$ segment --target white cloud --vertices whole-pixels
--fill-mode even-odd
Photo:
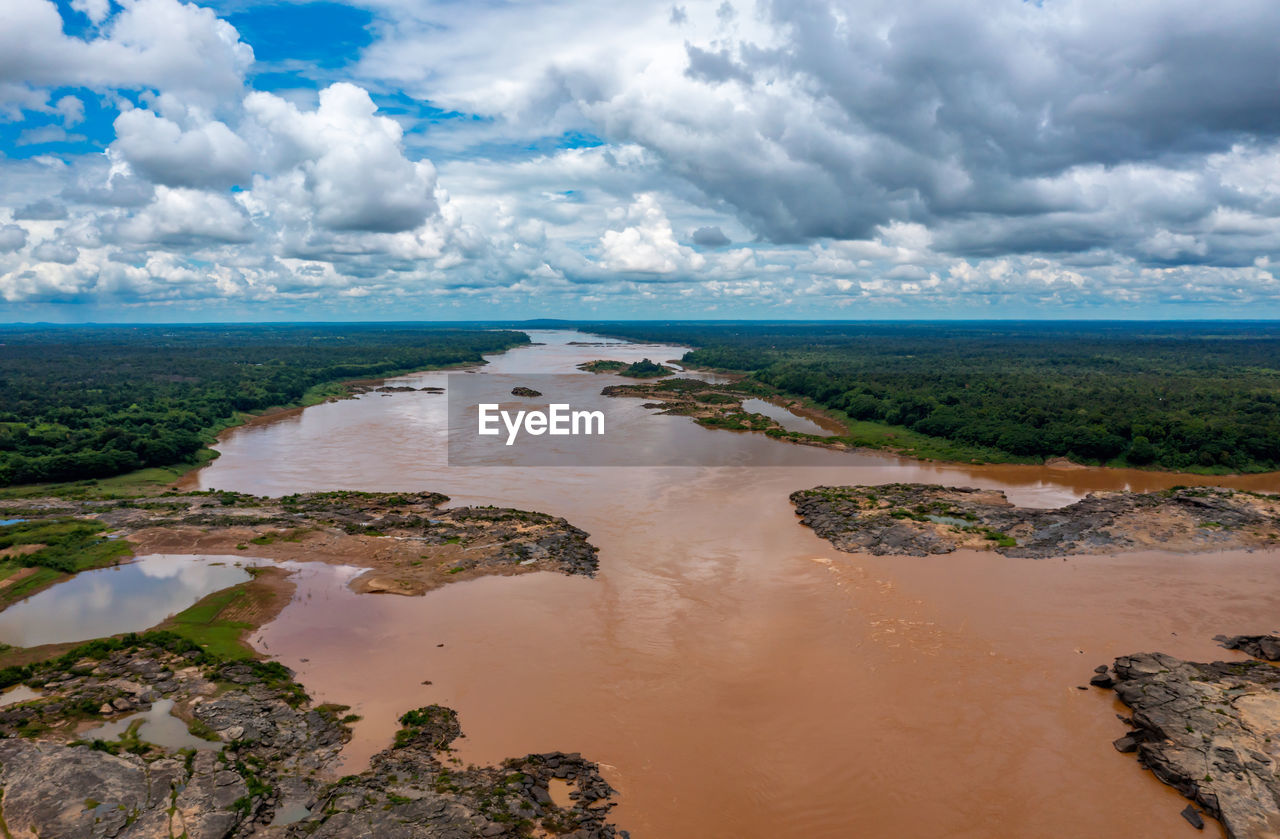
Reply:
[[[668,274],[683,270],[698,270],[705,264],[705,259],[691,248],[681,245],[675,240],[672,225],[653,194],[639,195],[626,214],[627,226],[620,230],[607,230],[600,239],[603,267],[611,271]]]
[[[269,93],[252,93],[245,99],[245,109],[260,131],[275,170],[302,176],[290,178],[289,187],[279,193],[303,200],[317,225],[333,230],[396,233],[416,228],[438,210],[435,201],[435,170],[429,161],[409,161],[403,150],[401,127],[394,120],[380,115],[366,90],[341,82],[320,91],[318,109],[304,112],[293,104]],[[255,192],[265,183],[255,182]]]
[[[157,184],[192,187],[211,186],[227,186],[249,183],[253,170],[253,156],[248,145],[223,122],[215,120],[202,121],[198,115],[189,129],[185,130],[175,122],[145,109],[135,109],[119,114],[114,125],[117,137],[111,148],[139,174]]]

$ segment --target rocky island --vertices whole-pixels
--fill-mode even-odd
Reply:
[[[949,553],[959,549],[993,550],[1011,556],[1038,558],[1085,554],[1102,554],[1153,549],[1190,553],[1280,546],[1280,496],[1219,488],[1177,488],[1155,492],[1097,492],[1060,509],[1016,508],[1001,491],[916,484],[890,484],[877,486],[822,486],[793,493],[790,497],[801,522],[838,549],[850,553],[920,556]]]
[[[1141,765],[1221,821],[1231,839],[1272,839],[1280,829],[1280,668],[1266,661],[1189,662],[1161,653],[1142,653],[1118,657],[1110,668],[1100,665],[1092,681],[1096,687],[1113,688],[1120,700],[1132,709],[1131,730],[1113,743],[1118,751],[1136,754]],[[1262,649],[1280,650],[1280,638],[1271,635],[1224,639],[1224,646],[1251,651],[1263,639]],[[1204,826],[1200,812],[1190,805],[1182,814],[1196,827]]]
[[[675,369],[646,359],[629,364],[625,362],[613,360],[595,360],[579,364],[578,369],[593,373],[610,373],[626,377],[639,379],[664,377],[674,374]]]
[[[231,554],[242,552],[266,559],[328,562],[368,567],[369,571],[354,581],[356,589],[414,595],[450,582],[491,574],[510,574],[541,570],[591,576],[597,568],[597,549],[587,541],[588,535],[562,518],[536,512],[496,507],[444,507],[449,497],[431,492],[398,493],[326,492],[267,498],[232,492],[208,491],[108,500],[38,499],[6,502],[2,514],[23,520],[0,531],[0,550],[16,551],[0,559],[24,567],[0,583],[0,605],[12,601],[3,594],[30,595],[35,588],[27,578],[37,574],[42,587],[88,567],[55,565],[61,554],[58,546],[39,541],[60,537],[62,527],[96,528],[98,545],[109,532],[115,546],[99,564],[113,564],[129,553],[180,553]],[[80,556],[93,554],[77,544]]]
[[[314,705],[286,667],[270,662],[221,660],[175,634],[151,633],[89,643],[45,662],[0,670],[0,688],[20,683],[32,697],[0,709],[0,835],[8,837],[143,839],[299,839],[303,837],[385,837],[389,839],[487,838],[558,834],[583,839],[609,839],[628,835],[607,822],[614,792],[593,764],[574,754],[533,754],[492,767],[460,767],[449,755],[451,743],[462,733],[454,711],[431,705],[404,713],[396,740],[360,774],[336,778],[335,762],[349,732],[345,706]],[[147,712],[171,714],[187,731],[156,725]]]
[[[763,414],[746,410],[743,403],[748,398],[763,398],[773,395],[772,389],[754,382],[744,381],[716,384],[696,379],[673,378],[651,383],[607,386],[601,391],[604,396],[641,398],[653,400],[644,406],[663,414],[687,416],[704,427],[737,431],[756,431],[786,441],[836,450],[846,450],[851,447],[840,440],[786,429],[776,420]]]

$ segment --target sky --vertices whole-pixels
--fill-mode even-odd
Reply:
[[[239,0],[0,0],[0,322],[581,318],[1280,318],[1280,4],[1272,0],[973,0],[733,0],[602,3],[585,0],[362,0],[352,3]]]

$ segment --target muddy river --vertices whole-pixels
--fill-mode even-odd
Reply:
[[[1117,470],[950,466],[794,446],[757,435],[702,429],[687,418],[655,415],[636,404],[630,434],[696,464],[713,448],[739,466],[447,466],[445,396],[426,393],[375,394],[265,418],[223,435],[220,457],[192,479],[201,487],[271,494],[336,488],[441,490],[456,502],[517,506],[561,515],[588,531],[602,552],[596,580],[546,574],[488,578],[444,587],[419,598],[353,594],[346,571],[318,565],[300,576],[295,600],[253,640],[290,667],[319,699],[347,704],[364,717],[344,755],[350,772],[388,744],[400,712],[435,701],[458,709],[465,732],[459,756],[477,764],[541,750],[579,751],[600,763],[622,794],[615,820],[639,839],[730,837],[1164,837],[1192,834],[1177,813],[1186,802],[1109,746],[1123,731],[1111,693],[1080,689],[1096,666],[1126,652],[1158,650],[1189,658],[1234,658],[1211,641],[1214,634],[1259,633],[1280,628],[1280,555],[1240,553],[1193,557],[1157,554],[1037,561],[974,553],[924,559],[843,555],[796,523],[787,495],[818,484],[920,481],[1005,489],[1014,503],[1056,507],[1095,489],[1149,489],[1206,479]],[[569,332],[539,332],[536,345],[495,356],[480,375],[574,374],[577,363],[596,358],[677,360],[684,348],[648,345],[588,347],[568,343],[600,339]],[[395,380],[415,387],[448,385],[446,374],[431,372]],[[579,373],[582,394],[624,380]],[[1278,490],[1274,477],[1228,481],[1231,485]]]

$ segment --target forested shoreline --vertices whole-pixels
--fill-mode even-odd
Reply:
[[[1280,325],[1257,322],[938,322],[926,323],[598,322],[576,324],[582,329],[634,340],[672,342],[694,347],[683,359],[691,365],[736,371],[856,421],[883,424],[1011,460],[1040,460],[1063,456],[1079,462],[1184,470],[1250,472],[1280,470]]]
[[[271,324],[267,325],[131,326],[0,326],[0,486],[107,477],[143,468],[192,462],[217,430],[234,422],[237,416],[302,402],[313,389],[343,381],[380,377],[414,370],[481,361],[481,355],[529,342],[523,332],[452,328],[435,324]]]

